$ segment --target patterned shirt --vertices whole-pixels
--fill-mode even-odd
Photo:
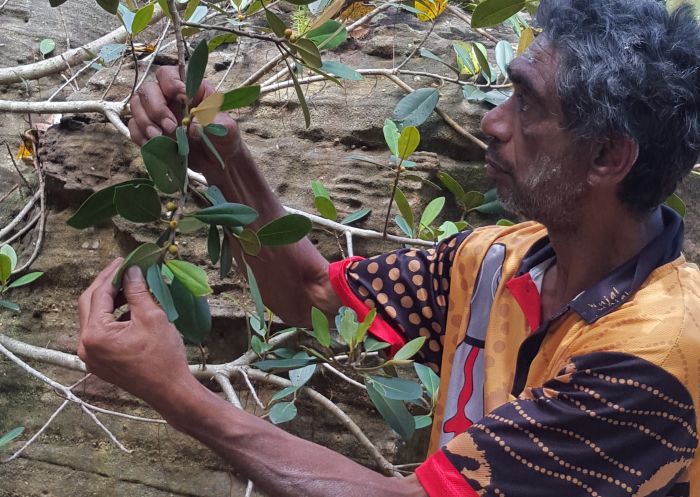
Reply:
[[[700,400],[700,273],[679,254],[683,239],[683,221],[670,210],[662,207],[663,232],[637,255],[575,298],[550,319],[542,320],[540,296],[542,276],[556,258],[543,227],[533,222],[507,228],[489,227],[459,234],[426,251],[404,249],[369,259],[353,258],[331,265],[330,278],[341,300],[362,318],[373,307],[379,312],[371,332],[392,345],[392,352],[417,335],[427,338],[418,358],[441,375],[440,396],[432,430],[430,456],[416,473],[429,496],[559,496],[563,494],[609,497],[700,497],[700,460],[695,459],[698,426],[694,407]]]

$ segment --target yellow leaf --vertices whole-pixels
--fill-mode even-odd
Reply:
[[[32,150],[27,147],[26,147],[24,143],[22,143],[19,148],[18,152],[16,156],[16,160],[30,160],[32,157]]]
[[[441,14],[447,7],[448,0],[415,0],[415,8],[423,14],[417,14],[418,19],[421,21],[433,20]]]
[[[224,94],[216,92],[206,98],[196,107],[191,110],[191,114],[195,117],[202,126],[206,126],[212,123],[220,109],[224,99]]]
[[[524,29],[521,33],[517,50],[517,54],[518,56],[522,55],[529,46],[535,39],[535,34],[532,28],[528,27],[528,28]]]

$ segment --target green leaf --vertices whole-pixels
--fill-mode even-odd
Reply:
[[[321,68],[322,62],[318,47],[311,40],[304,38],[302,38],[292,45],[298,49],[298,53],[305,65],[315,68]]]
[[[205,145],[206,145],[210,152],[217,160],[222,169],[225,169],[226,165],[215,146],[214,145],[206,134],[203,128],[199,127],[197,129],[200,137]]]
[[[116,15],[119,5],[119,0],[96,0],[97,4],[105,10],[111,14]]]
[[[428,427],[432,425],[432,417],[428,415],[419,415],[414,417],[415,426],[416,430],[417,430]]]
[[[137,11],[133,20],[132,27],[132,34],[136,35],[142,31],[147,27],[151,20],[153,16],[154,10],[154,3],[148,3]]]
[[[253,335],[251,339],[251,349],[259,356],[260,356],[269,351],[273,346],[265,342],[257,335]]]
[[[262,371],[280,370],[281,371],[300,368],[317,362],[316,358],[307,357],[309,358],[292,358],[284,359],[264,360],[251,364]]]
[[[170,138],[161,135],[153,138],[141,147],[141,153],[146,168],[156,187],[165,194],[173,194],[183,190],[186,179],[186,169],[181,160],[178,147],[178,143]]]
[[[335,75],[335,76],[346,80],[357,81],[364,79],[362,75],[354,69],[346,65],[336,61],[324,61],[321,67],[321,71]]]
[[[497,189],[493,188],[484,193],[484,202],[490,202],[495,200],[498,198]]]
[[[290,370],[288,374],[290,380],[294,386],[301,387],[307,383],[311,378],[315,372],[317,365],[315,364],[311,364],[301,368]],[[303,353],[305,358],[309,356],[305,353]]]
[[[13,281],[7,288],[15,288],[23,286],[31,283],[36,280],[44,274],[43,272],[31,272]]]
[[[422,390],[419,384],[413,381],[399,378],[387,377],[370,375],[370,377],[375,384],[376,389],[386,398],[394,400],[403,400],[407,401],[419,399],[422,395]]]
[[[54,51],[56,45],[54,40],[49,38],[46,38],[41,41],[39,45],[39,51],[43,54],[41,55],[46,56],[48,55]]]
[[[387,118],[384,123],[383,132],[386,144],[394,156],[398,156],[398,143],[400,135],[398,128],[395,122]]]
[[[508,227],[516,225],[515,224],[515,223],[507,219],[500,219],[496,224],[496,225],[504,227]]]
[[[212,205],[217,205],[222,204],[228,202],[219,188],[215,186],[210,186],[204,193],[205,197],[209,200]]]
[[[221,249],[220,264],[220,276],[223,280],[230,272],[232,268],[233,262],[233,257],[230,246],[226,236],[223,236],[222,239]]]
[[[377,384],[370,378],[365,376],[365,384],[369,396],[377,410],[390,427],[406,440],[410,439],[415,430],[415,423],[412,416],[406,408],[402,401],[394,400],[385,398],[378,390],[375,386]]]
[[[4,286],[10,278],[12,271],[12,261],[10,257],[4,253],[0,253],[0,281]]]
[[[300,387],[294,386],[289,386],[278,392],[272,396],[271,401],[272,402],[274,402],[282,399],[294,393],[299,390]]]
[[[316,1],[317,0],[285,0],[288,2],[294,5],[300,6],[304,5],[308,5]]]
[[[160,219],[161,209],[160,199],[155,189],[149,185],[124,185],[116,188],[114,194],[114,204],[119,215],[130,221],[138,223],[152,222]]]
[[[150,266],[159,262],[165,250],[154,243],[144,243],[131,252],[122,263],[112,281],[113,286],[121,289],[122,278],[126,269],[132,266],[138,266],[145,275]]]
[[[335,319],[336,328],[343,339],[348,345],[353,345],[355,342],[356,333],[359,326],[356,313],[353,309],[344,306],[339,309],[339,312]]]
[[[421,48],[419,54],[420,52],[420,56],[434,60],[442,63],[445,64],[445,62],[438,56],[433,53],[429,50],[425,48]]]
[[[526,0],[485,0],[478,4],[474,10],[472,17],[472,28],[481,28],[493,26],[502,23],[525,7]]]
[[[220,256],[221,241],[218,228],[213,224],[209,226],[207,243],[208,253],[210,259],[213,264],[217,264]]]
[[[426,337],[421,336],[410,341],[403,346],[394,356],[392,360],[396,361],[409,360],[419,351],[426,341]]]
[[[348,225],[361,220],[371,214],[371,209],[364,207],[350,214],[341,220],[339,224]]]
[[[234,228],[246,226],[254,221],[258,216],[257,212],[250,207],[240,204],[226,202],[206,208],[202,209],[191,214],[191,216],[205,223],[225,226]]]
[[[319,49],[332,49],[336,48],[344,42],[348,38],[348,33],[345,27],[339,22],[335,20],[328,20],[320,26],[307,32],[304,36],[305,38],[310,40],[317,45]]]
[[[20,308],[17,304],[6,299],[0,299],[0,307],[2,307],[6,308],[15,312],[20,312]]]
[[[372,352],[381,350],[387,348],[391,346],[389,343],[380,341],[375,339],[369,336],[364,343],[364,348],[366,352]]]
[[[454,222],[449,221],[445,221],[437,230],[442,233],[438,237],[438,242],[448,238],[453,235],[458,233],[460,230]]]
[[[247,255],[256,256],[261,252],[262,246],[257,234],[255,231],[249,228],[245,228],[240,233],[236,235],[240,244],[243,250]]]
[[[193,52],[187,66],[186,83],[186,92],[187,98],[191,101],[196,94],[202,82],[208,61],[208,49],[206,40],[201,40]]]
[[[237,42],[237,35],[233,33],[224,33],[216,36],[211,39],[208,43],[208,48],[209,54],[215,50],[220,46],[226,44],[231,44]]]
[[[67,1],[68,0],[49,0],[50,6],[53,7],[57,7],[61,5]]]
[[[482,193],[475,191],[471,191],[464,194],[460,200],[465,209],[469,211],[474,209],[483,205],[485,201],[485,197]]]
[[[665,205],[666,205],[674,210],[683,218],[685,217],[686,213],[686,206],[684,202],[678,195],[674,193],[665,201]]]
[[[294,243],[304,238],[312,230],[312,224],[310,220],[304,216],[297,214],[290,214],[274,220],[264,226],[258,230],[257,234],[260,241],[263,246],[279,246]]]
[[[440,379],[437,375],[431,368],[419,363],[414,362],[414,367],[418,377],[421,382],[422,383],[431,399],[437,399],[437,395],[440,383]]]
[[[323,217],[328,220],[335,221],[337,217],[337,212],[335,207],[333,203],[329,198],[321,196],[317,196],[314,200],[314,205],[317,210],[321,215]]]
[[[178,150],[178,154],[183,157],[187,157],[189,154],[189,143],[187,133],[187,128],[184,126],[180,126],[176,128],[176,141]]]
[[[412,210],[403,192],[397,187],[395,191],[394,201],[399,209],[401,215],[407,224],[411,231],[415,221],[413,215]]]
[[[401,121],[404,126],[419,126],[425,122],[433,112],[437,105],[440,97],[438,90],[433,88],[421,88],[402,98],[394,109],[392,119]]]
[[[166,17],[172,20],[172,18],[167,0],[157,0],[157,2]]]
[[[173,324],[188,342],[194,344],[201,344],[211,330],[212,320],[208,302],[206,297],[196,297],[177,279],[173,279],[170,288],[173,301],[178,317]]]
[[[512,47],[510,43],[504,40],[502,40],[497,43],[495,51],[496,51],[496,59],[499,69],[504,76],[507,77],[507,70],[508,66],[514,57],[514,52]]]
[[[13,272],[16,267],[17,263],[17,255],[15,251],[11,245],[5,243],[0,249],[0,253],[6,255],[10,258],[11,262],[11,269]]]
[[[472,46],[470,43],[455,41],[453,44],[453,49],[457,57],[458,66],[460,62],[462,66],[468,70],[470,74],[476,74],[476,68],[472,59]]]
[[[265,13],[268,25],[274,34],[279,37],[284,37],[284,34],[287,27],[283,21],[275,14],[270,10],[265,9]]]
[[[165,262],[168,268],[172,271],[176,279],[180,281],[195,297],[200,297],[211,294],[212,290],[209,286],[206,272],[199,267],[191,263],[180,260],[172,259]]]
[[[486,49],[483,44],[479,43],[474,43],[474,53],[479,64],[482,74],[486,80],[486,81],[490,82],[492,77],[491,74],[491,68],[487,58]]]
[[[305,122],[305,126],[307,129],[310,125],[310,114],[307,103],[305,98],[304,93],[299,83],[297,78],[296,73],[291,66],[285,59],[289,72],[293,82],[296,94],[304,116]]]
[[[177,320],[179,316],[175,307],[170,290],[163,280],[162,273],[159,264],[154,264],[149,267],[146,272],[146,280],[151,291],[161,306],[166,315],[169,322],[173,323]]]
[[[487,97],[486,93],[477,87],[472,85],[464,85],[463,90],[463,95],[464,99],[470,102],[480,102],[484,101]]]
[[[251,297],[254,303],[258,319],[263,322],[265,315],[265,307],[259,287],[253,271],[251,267],[246,263],[247,279],[250,291]]]
[[[24,432],[24,427],[18,427],[11,430],[7,433],[0,437],[0,448],[10,444],[13,440],[19,437]],[[53,3],[52,6],[56,6]]]
[[[317,341],[324,347],[329,347],[331,342],[330,337],[330,331],[328,319],[322,311],[315,307],[312,307],[311,316],[313,330]]]
[[[496,215],[503,214],[504,210],[499,200],[494,201],[485,203],[473,209],[483,214]]]
[[[126,185],[152,184],[151,180],[141,179],[135,179],[113,185],[94,193],[84,201],[75,213],[68,219],[67,224],[73,228],[82,229],[98,224],[109,219],[118,213],[114,204],[114,195],[116,188]]]
[[[186,216],[181,219],[178,225],[178,230],[182,233],[192,233],[200,230],[207,227],[206,224],[192,217]]]
[[[187,3],[183,16],[184,21],[185,20],[189,20],[192,16],[194,12],[199,5],[200,4],[200,0],[188,0]]]
[[[444,206],[445,202],[445,197],[440,197],[433,200],[428,204],[423,212],[421,217],[420,224],[423,227],[429,227],[432,222],[438,217],[442,210]]]
[[[205,132],[210,135],[221,137],[228,135],[229,130],[227,127],[219,124],[212,123],[204,127]]]
[[[297,413],[297,409],[293,402],[281,402],[272,406],[269,412],[269,418],[272,423],[276,425],[287,422],[292,420],[296,417]]]
[[[414,238],[414,233],[413,229],[401,215],[397,215],[394,220],[399,227],[406,236],[410,238]]]
[[[260,93],[260,85],[255,85],[253,86],[244,86],[229,91],[224,94],[224,99],[220,110],[223,111],[240,108],[247,106],[258,100]]]
[[[413,126],[406,126],[401,132],[398,142],[398,156],[404,160],[408,159],[415,151],[420,143],[420,134],[417,128]]]
[[[312,190],[314,194],[315,197],[324,197],[330,200],[330,196],[328,192],[321,182],[317,180],[312,180],[311,184]]]
[[[458,202],[463,198],[465,194],[464,190],[460,184],[451,176],[445,172],[439,172],[437,175],[438,178],[442,183],[456,198]]]
[[[355,334],[354,343],[362,343],[366,336],[369,329],[373,323],[376,317],[377,311],[373,308],[368,312],[363,321],[359,325]]]
[[[248,319],[249,326],[260,338],[265,338],[267,334],[267,330],[265,324],[259,317],[255,315],[251,315]]]

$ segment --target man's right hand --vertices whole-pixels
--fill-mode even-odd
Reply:
[[[186,100],[185,85],[181,79],[177,66],[160,67],[156,73],[156,81],[145,82],[131,100],[132,118],[128,124],[132,139],[139,147],[155,136],[164,135],[174,137],[174,132],[184,116]],[[188,167],[203,174],[211,184],[220,184],[226,175],[218,161],[201,139],[199,132],[200,126],[194,119],[189,128],[190,150]],[[247,153],[236,123],[226,112],[220,112],[213,122],[225,126],[229,131],[225,137],[208,136],[227,166],[237,164]],[[208,82],[204,81],[196,94],[192,105],[196,106],[205,98],[216,91]]]

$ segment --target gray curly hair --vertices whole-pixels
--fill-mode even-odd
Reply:
[[[700,150],[700,29],[691,7],[684,5],[670,14],[663,3],[652,0],[542,0],[536,19],[547,39],[557,50],[561,62],[557,69],[556,86],[563,110],[564,125],[581,139],[600,139],[621,134],[632,138],[639,144],[639,158],[619,188],[619,198],[635,212],[644,214],[659,205],[671,194],[697,161]]]

